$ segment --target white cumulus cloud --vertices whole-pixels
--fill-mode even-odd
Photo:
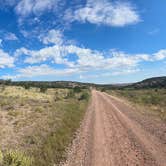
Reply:
[[[146,54],[138,54],[132,55],[119,51],[112,51],[105,53],[100,51],[94,50],[92,50],[88,48],[84,48],[74,45],[54,45],[52,46],[43,48],[39,50],[29,50],[25,48],[18,49],[15,54],[15,56],[26,55],[26,57],[24,61],[25,63],[34,64],[43,63],[49,60],[51,62],[54,64],[61,64],[65,65],[69,68],[76,68],[80,70],[80,71],[97,70],[106,69],[110,69],[122,67],[134,67],[138,65],[140,63],[144,61],[150,61],[150,55]],[[72,60],[69,57],[73,55],[77,56],[76,57],[76,59]]]
[[[7,53],[5,52],[1,49],[0,50],[0,68],[10,67],[14,67],[14,58]]]
[[[160,50],[156,53],[154,55],[154,60],[162,60],[166,58],[166,49],[161,49],[163,50]]]
[[[30,78],[42,76],[66,76],[80,72],[76,69],[64,69],[62,70],[56,69],[45,64],[41,64],[43,65],[33,66],[28,66],[24,68],[22,68],[17,71],[19,73],[15,75],[5,75],[1,76],[1,78],[6,79],[12,79],[16,80],[14,79],[25,78]]]
[[[138,13],[135,9],[130,3],[122,2],[123,1],[117,2],[111,2],[107,0],[99,0],[95,1],[93,0],[89,0],[85,6],[74,11],[67,10],[67,11],[65,16],[67,20],[75,21],[79,21],[84,23],[87,22],[94,24],[112,26],[123,27],[123,26],[137,23],[140,21],[140,17]]]

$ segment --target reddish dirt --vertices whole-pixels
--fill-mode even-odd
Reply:
[[[166,124],[163,122],[154,120],[150,117],[143,116],[138,112],[127,104],[117,98],[104,93],[93,90],[92,93],[92,100],[84,119],[79,132],[76,138],[73,142],[72,147],[68,154],[68,158],[64,166],[166,166]]]

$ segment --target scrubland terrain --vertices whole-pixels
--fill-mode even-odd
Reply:
[[[156,88],[121,87],[91,86],[87,87],[83,86],[78,86],[74,82],[67,87],[59,88],[55,87],[54,83],[43,83],[19,82],[18,86],[1,84],[0,89],[0,166],[53,166],[57,165],[68,166],[155,166],[165,166],[166,158],[166,89],[160,86]]]
[[[60,161],[64,160],[66,156],[66,147],[68,147],[72,140],[75,132],[79,126],[80,122],[83,117],[88,103],[89,93],[86,89],[82,90],[78,89],[49,89],[45,92],[40,92],[40,89],[34,88],[26,89],[22,87],[6,86],[2,86],[0,89],[0,157],[0,165],[5,166],[11,165],[14,166],[39,166],[51,166],[60,163]]]
[[[159,89],[155,88],[157,89],[132,89],[114,90],[107,90],[106,92],[109,94],[117,96],[128,100],[133,106],[134,107],[138,107],[138,108],[140,112],[156,116],[159,116],[162,120],[166,120],[166,90],[165,88]]]

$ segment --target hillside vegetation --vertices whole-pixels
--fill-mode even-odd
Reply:
[[[45,89],[43,93],[40,88],[30,88],[26,89],[22,87],[8,86],[1,86],[0,89],[0,156],[0,166],[52,166],[59,163],[65,159],[66,155],[66,149],[72,141],[75,132],[80,125],[80,121],[81,121],[83,117],[88,103],[89,97],[89,91],[86,89],[75,88],[71,89],[63,88],[65,89],[56,88],[58,89]]]
[[[166,77],[156,77],[152,78],[146,79],[140,82],[138,82],[128,86],[128,87],[139,88],[166,88]]]
[[[162,76],[164,77],[155,77],[147,79],[144,80],[139,82],[134,83],[112,84],[103,84],[85,83],[73,81],[18,81],[4,80],[0,80],[0,85],[20,86],[21,86],[27,89],[28,89],[31,87],[35,87],[43,89],[52,88],[70,88],[79,87],[83,89],[87,89],[87,88],[91,87],[99,89],[105,88],[103,89],[123,89],[127,88],[136,89],[162,88],[166,88],[166,76]]]
[[[144,110],[148,113],[152,113],[155,115],[160,116],[160,118],[166,120],[166,89],[164,88],[162,89],[132,89],[114,90],[107,90],[106,92],[112,95],[117,95],[115,96],[123,97],[127,99],[131,102],[138,105],[139,106],[143,106]]]

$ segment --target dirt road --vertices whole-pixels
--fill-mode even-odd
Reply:
[[[68,155],[67,162],[63,165],[68,166],[166,166],[166,125],[164,122],[158,121],[142,115],[137,111],[129,106],[119,99],[104,93],[93,90],[92,93],[92,100],[85,117],[79,132]]]

